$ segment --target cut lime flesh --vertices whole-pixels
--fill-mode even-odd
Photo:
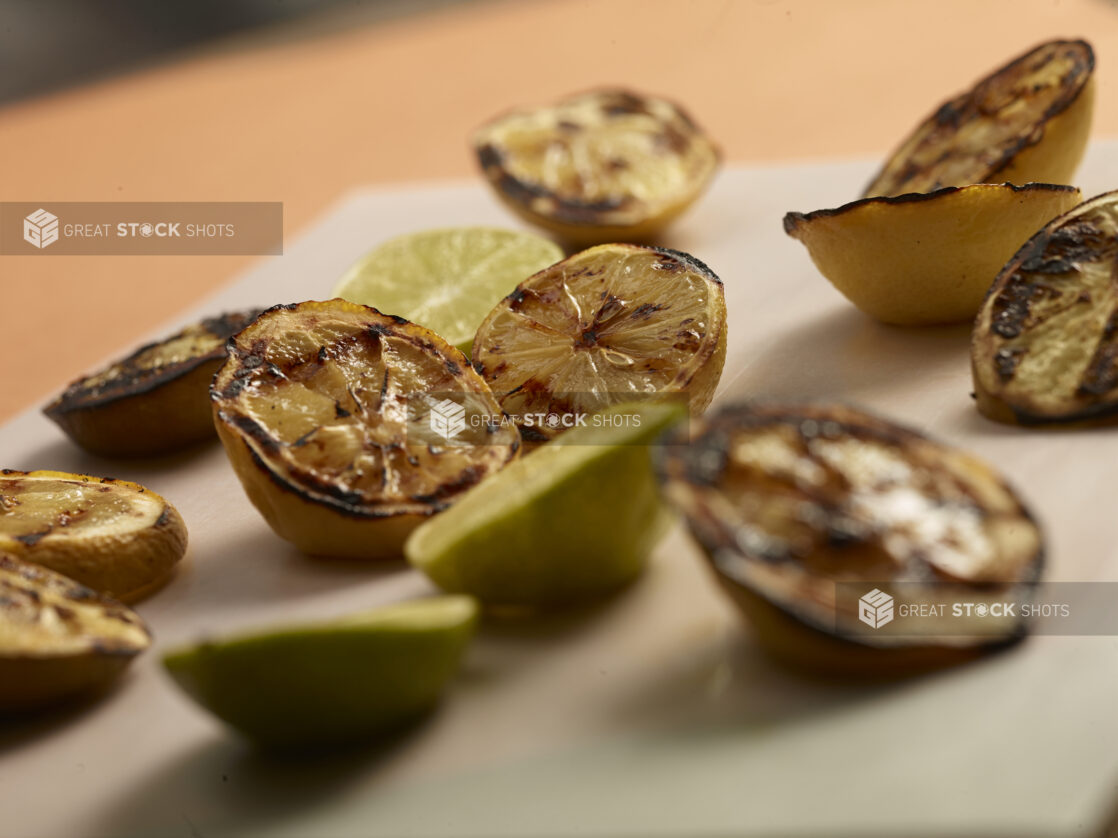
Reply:
[[[563,252],[553,241],[525,232],[483,227],[467,227],[430,230],[403,235],[385,242],[354,264],[334,287],[333,295],[379,309],[382,313],[400,316],[433,330],[468,355],[478,326],[495,304],[529,276],[563,259]]]
[[[612,420],[636,416],[640,426],[576,428],[512,464],[471,491],[449,509],[417,529],[404,546],[407,559],[445,591],[471,594],[489,606],[549,607],[599,597],[632,581],[644,568],[649,552],[665,531],[668,519],[652,476],[649,446],[669,427],[686,417],[686,407],[678,402],[617,405],[592,416]]]
[[[259,745],[277,748],[315,747],[362,740],[397,729],[432,708],[455,671],[477,624],[478,606],[470,597],[448,596],[402,603],[326,623],[284,628],[203,643],[168,653],[163,663],[177,683],[202,706]]]

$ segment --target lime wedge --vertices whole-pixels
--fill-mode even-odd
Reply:
[[[364,739],[399,728],[431,709],[458,667],[459,661],[477,625],[478,607],[470,597],[450,596],[423,599],[386,607],[326,623],[289,627],[202,643],[170,652],[162,661],[173,678],[195,701],[257,744],[274,748],[315,747]]]
[[[417,528],[405,544],[406,558],[445,591],[471,594],[490,606],[550,607],[599,597],[632,581],[644,568],[649,552],[665,531],[667,518],[651,471],[649,446],[669,427],[688,415],[685,403],[620,404],[587,417],[587,426],[575,428],[513,463],[466,493],[455,505]]]
[[[525,232],[483,227],[466,227],[430,230],[403,235],[384,242],[353,265],[333,289],[334,296],[373,307],[385,314],[396,315],[431,329],[468,355],[478,326],[492,308],[526,278],[564,258],[562,250],[552,241]]]

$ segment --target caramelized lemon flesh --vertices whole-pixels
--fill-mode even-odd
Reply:
[[[1040,574],[1043,546],[1040,531],[1019,499],[991,467],[972,456],[874,416],[839,405],[756,404],[731,407],[701,421],[689,445],[663,446],[658,467],[669,499],[684,513],[718,580],[757,629],[759,641],[775,655],[792,664],[821,671],[886,676],[967,659],[983,649],[1019,640],[1027,627],[1017,614],[957,625],[925,616],[897,618],[889,629],[865,629],[858,600],[869,591],[884,589],[903,603],[980,602],[1025,596]]]
[[[212,384],[215,422],[230,459],[250,498],[276,532],[307,553],[358,558],[398,556],[405,537],[420,521],[448,506],[460,493],[502,467],[518,453],[519,435],[511,423],[472,421],[446,436],[436,432],[438,408],[449,400],[452,415],[501,418],[501,407],[462,353],[425,328],[354,303],[336,300],[275,307],[232,340],[229,357]]]
[[[629,244],[608,244],[585,250],[529,278],[492,310],[480,326],[474,341],[474,366],[484,376],[506,412],[518,422],[527,440],[544,441],[573,426],[575,417],[621,402],[640,398],[687,397],[693,414],[701,413],[711,402],[723,367],[726,350],[726,310],[722,282],[706,266],[684,253]]]
[[[150,645],[150,633],[141,619],[132,610],[48,569],[0,552],[0,711],[29,711],[105,688],[117,678],[132,659]]]
[[[518,214],[578,245],[615,241],[643,241],[653,236],[696,200],[714,176],[720,153],[684,111],[667,100],[609,88],[573,96],[552,106],[517,110],[491,121],[476,132],[473,142],[481,168],[500,198]]]
[[[128,481],[51,471],[23,472],[3,469],[0,473],[0,550],[56,571],[100,593],[124,601],[138,600],[161,587],[169,578],[187,549],[187,530],[177,510],[154,491]]]
[[[893,196],[914,192],[928,192],[942,187],[1006,181],[1021,185],[1031,182],[1070,183],[1083,156],[1090,130],[1094,100],[1094,54],[1089,44],[1081,40],[1057,40],[1042,44],[978,82],[972,89],[942,104],[905,140],[867,187],[865,197]]]
[[[259,314],[258,310],[230,313],[203,320],[161,341],[140,348],[130,355],[89,376],[76,380],[43,410],[77,445],[95,454],[112,457],[140,457],[167,454],[215,436],[207,393],[210,381],[225,357],[225,341]]]
[[[1118,191],[1091,199],[1045,226],[1004,266],[976,320],[972,343],[972,367],[978,409],[990,418],[1011,423],[1033,424],[1113,421],[1118,411],[1118,283],[1114,272],[1118,254]]]

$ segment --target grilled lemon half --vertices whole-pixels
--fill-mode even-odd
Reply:
[[[682,109],[666,100],[618,89],[605,89],[575,95],[551,106],[515,110],[492,121],[477,130],[472,141],[480,166],[502,201],[519,215],[575,244],[585,245],[615,241],[647,241],[694,202],[706,188],[719,165],[718,149]]]
[[[687,397],[692,414],[699,414],[709,405],[720,377],[726,354],[726,310],[722,283],[712,271],[692,256],[675,251],[629,244],[607,244],[585,250],[525,280],[490,312],[479,328],[473,344],[474,366],[486,379],[505,411],[517,421],[527,441],[544,441],[577,424],[578,417],[621,402],[642,398]]]
[[[870,594],[874,605],[895,601],[907,605],[946,603],[947,616],[956,602],[981,604],[1029,596],[1039,577],[1043,553],[1041,532],[1017,496],[991,468],[974,457],[882,419],[841,405],[733,405],[700,421],[690,443],[659,448],[658,467],[668,498],[684,513],[717,578],[753,625],[760,643],[776,657],[792,665],[824,673],[887,677],[961,661],[1020,639],[1028,628],[1019,613],[992,615],[967,621],[895,610],[893,620],[870,628],[862,618],[862,598]]]
[[[885,323],[901,325],[928,325],[970,321],[975,316],[989,287],[1008,258],[1041,226],[1082,200],[1074,187],[1035,183],[1020,187],[1009,184],[978,184],[961,187],[946,187],[929,193],[862,199],[838,208],[787,214],[783,220],[786,233],[804,244],[818,270],[859,309]]]
[[[226,340],[258,315],[258,310],[223,314],[197,323],[163,340],[142,347],[104,369],[77,380],[43,410],[78,445],[94,454],[112,457],[139,457],[166,454],[215,436],[208,396],[209,383],[224,357]]]
[[[276,533],[306,553],[351,558],[399,557],[404,539],[420,521],[447,507],[462,492],[504,466],[517,454],[520,438],[514,425],[502,421],[501,407],[462,353],[430,330],[355,303],[333,300],[278,306],[267,311],[229,343],[229,357],[215,377],[211,389],[216,427],[230,460],[249,497]]]
[[[1021,185],[1029,182],[1070,183],[1083,156],[1091,126],[1094,100],[1094,54],[1089,44],[1081,40],[1054,40],[1036,47],[978,82],[972,89],[940,105],[898,148],[865,190],[865,196],[894,196],[912,192],[926,192],[942,187],[1006,181]]]
[[[1051,222],[1024,245],[1004,267],[993,286],[976,321],[972,341],[972,369],[978,409],[988,417],[1003,422],[1029,424],[1112,421],[1118,412],[1118,288],[1115,284],[1115,265],[1118,258],[1118,191],[1093,198]]]
[[[102,689],[118,677],[131,660],[150,645],[150,631],[133,611],[57,573],[0,552],[0,712],[36,709]]]
[[[44,470],[28,472],[0,469],[0,550],[53,570],[118,601],[135,602],[165,585],[187,548],[187,529],[178,511],[158,494],[138,484],[122,480]]]

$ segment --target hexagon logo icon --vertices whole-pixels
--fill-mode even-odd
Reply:
[[[59,237],[59,224],[58,217],[42,208],[25,217],[23,227],[23,239],[37,248],[42,249],[57,241]]]
[[[894,597],[876,588],[859,598],[859,620],[875,629],[882,627],[892,621],[894,617]]]

